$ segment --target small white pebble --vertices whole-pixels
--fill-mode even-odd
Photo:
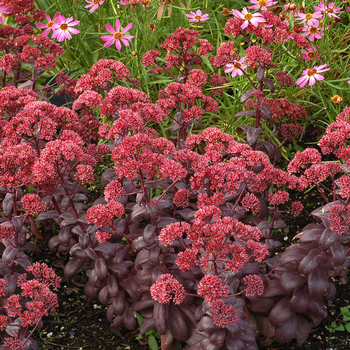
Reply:
[[[50,338],[53,336],[53,333],[51,332],[47,334],[47,337]]]

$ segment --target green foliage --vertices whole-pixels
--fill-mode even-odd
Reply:
[[[330,340],[337,338],[332,334],[336,331],[340,331],[342,332],[346,331],[350,333],[350,306],[340,307],[340,313],[330,326],[325,326],[326,330],[327,330],[331,333],[327,339],[327,344],[329,344]]]
[[[161,335],[159,332],[157,332],[154,328],[145,333],[145,335],[148,340],[148,344],[151,350],[157,350],[159,349],[157,339],[160,339]],[[136,315],[139,326],[140,327],[141,327],[143,319],[138,313],[137,315]],[[142,336],[141,334],[137,336],[136,339],[141,339],[145,336]]]

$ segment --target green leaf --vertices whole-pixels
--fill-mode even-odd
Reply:
[[[143,321],[142,315],[141,317],[137,312],[137,319],[139,326],[141,326]]]
[[[350,333],[350,323],[347,323],[345,326],[346,330]]]
[[[158,350],[158,345],[156,340],[154,336],[152,335],[151,334],[148,338],[148,342],[151,350]]]
[[[341,324],[339,325],[335,328],[334,327],[334,331],[345,331],[345,327]]]

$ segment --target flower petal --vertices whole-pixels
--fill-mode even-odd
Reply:
[[[115,34],[116,32],[116,30],[108,23],[104,25],[106,26],[105,27],[108,32],[112,34]]]

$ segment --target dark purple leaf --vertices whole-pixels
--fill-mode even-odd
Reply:
[[[306,310],[314,316],[318,317],[323,318],[327,317],[327,310],[326,310],[322,299],[321,299],[310,297],[309,300],[308,310]]]
[[[300,286],[295,289],[289,303],[290,307],[295,311],[299,313],[305,313],[308,307],[309,296],[308,293],[307,285],[305,284],[304,286]]]
[[[70,235],[70,227],[62,227],[58,235],[59,243],[62,245],[67,246],[69,245],[71,236]]]
[[[292,291],[299,286],[306,284],[307,280],[308,279],[304,276],[299,274],[298,271],[294,270],[287,270],[287,271],[283,273],[280,279],[282,288],[287,292],[291,292]]]
[[[236,130],[238,134],[241,134],[244,130],[246,133],[246,137],[247,143],[252,144],[256,142],[257,141],[260,134],[261,130],[260,128],[256,128],[246,125],[240,125],[242,126],[238,126]]]
[[[51,210],[44,213],[39,214],[36,219],[36,222],[39,223],[39,222],[51,219],[57,218],[59,217],[57,212],[55,211],[57,210]]]
[[[147,243],[149,243],[156,229],[156,226],[151,225],[153,224],[148,224],[145,228],[143,234],[144,241]]]
[[[271,311],[269,315],[269,320],[272,325],[276,327],[278,327],[282,325],[290,319],[294,313],[294,311],[289,307],[290,296],[285,296],[285,297],[276,303],[276,304]]]
[[[135,302],[134,305],[134,310],[138,312],[138,311],[151,307],[155,304],[155,302],[152,298],[150,294],[145,294],[145,292],[142,296],[141,300]]]
[[[169,224],[178,222],[179,221],[172,217],[160,217],[157,221],[157,228],[162,228],[168,226]]]
[[[55,237],[51,237],[48,244],[50,250],[52,251],[60,244],[58,236],[53,236]]]
[[[108,269],[111,271],[116,275],[118,279],[122,279],[126,277],[128,273],[128,270],[126,266],[122,263],[113,263],[109,265],[108,264]]]
[[[133,300],[136,301],[140,299],[141,297],[141,295],[138,290],[138,285],[133,279],[129,278],[129,279],[121,283],[120,284]]]
[[[125,325],[129,330],[133,330],[135,329],[137,325],[136,314],[134,314],[133,310],[129,309],[125,309],[123,320]]]
[[[259,106],[257,107],[264,115],[265,116],[261,119],[267,119],[267,120],[271,118],[272,117],[272,113],[270,108],[266,106]]]
[[[14,194],[10,193],[7,193],[5,196],[5,197],[2,202],[2,208],[4,216],[8,216],[12,213],[13,207],[13,202]]]
[[[37,255],[38,257],[41,253],[41,252],[40,248],[36,245],[32,243],[28,242],[26,242],[21,248],[22,251],[30,251]]]
[[[88,233],[86,232],[84,232],[79,235],[79,242],[80,246],[82,249],[86,249],[89,245],[90,241],[90,237]]]
[[[103,186],[105,186],[110,182],[113,180],[117,180],[118,178],[117,174],[115,173],[114,169],[108,169],[104,171],[101,176],[101,182]]]
[[[81,259],[74,257],[65,265],[64,270],[64,274],[66,278],[68,283],[69,283],[71,279],[78,271],[84,265],[85,261],[84,259]]]
[[[119,289],[117,280],[115,276],[116,275],[109,275],[107,279],[107,283],[108,291],[111,297],[114,298],[118,295]]]
[[[301,344],[305,342],[311,331],[313,327],[312,322],[311,322],[302,315],[297,315],[297,327],[296,336],[297,346],[301,346]]]
[[[100,258],[96,259],[94,268],[96,272],[97,277],[101,280],[103,280],[107,278],[108,276],[108,271],[106,262],[104,258]]]
[[[308,291],[310,296],[315,297],[319,297],[324,296],[328,294],[329,287],[329,283],[325,277],[324,275],[324,271],[319,267],[313,271],[308,275]]]
[[[137,222],[143,219],[147,219],[149,216],[145,207],[143,206],[135,205],[132,209],[132,211],[130,217],[130,224],[136,223]]]
[[[120,291],[115,299],[114,297],[112,302],[114,313],[118,316],[119,316],[123,315],[125,308],[125,293],[124,291]]]
[[[295,338],[297,330],[297,320],[296,315],[294,312],[289,319],[281,326],[276,328],[275,338],[277,342],[284,343],[290,342],[293,338]]]
[[[248,110],[246,111],[242,111],[235,114],[234,117],[235,118],[242,116],[254,116],[255,118],[256,112],[257,111],[252,110]]]
[[[265,68],[264,68],[260,66],[259,65],[257,72],[257,81],[260,82],[263,80],[265,71]]]
[[[191,220],[194,220],[194,216],[196,212],[196,211],[193,210],[188,208],[186,208],[182,210],[177,210],[175,213],[175,214],[180,216],[183,220],[189,223],[193,221]]]
[[[96,251],[104,254],[110,257],[114,257],[115,256],[117,251],[116,247],[112,243],[108,242],[103,242],[99,244],[93,249]]]
[[[254,91],[256,90],[254,89],[250,89],[252,90],[249,90],[242,94],[241,98],[240,99],[240,103],[242,104],[246,101],[252,96]]]
[[[256,300],[247,302],[247,306],[250,310],[259,314],[266,313],[270,311],[275,304],[275,300],[271,299],[273,298],[267,298],[261,297]]]
[[[109,296],[108,288],[109,287],[105,286],[99,291],[98,297],[99,301],[105,305],[109,305],[112,304],[112,299],[110,295]]]
[[[8,246],[4,251],[2,254],[2,259],[3,263],[8,264],[12,261],[20,251],[20,249],[19,248],[15,248],[11,246]]]
[[[84,292],[87,297],[88,298],[92,300],[96,301],[98,297],[98,295],[100,288],[96,287],[92,284],[89,282],[85,285],[84,290]]]
[[[324,251],[334,244],[336,241],[339,235],[335,232],[329,228],[326,228],[319,239],[319,248],[323,251]]]
[[[167,306],[166,311],[166,315],[167,323],[170,329],[171,335],[176,339],[180,341],[184,341],[189,338],[190,335],[189,328],[186,323],[184,316],[180,309],[173,303],[169,303]]]
[[[335,242],[329,249],[332,255],[332,259],[335,266],[339,266],[343,264],[345,262],[346,258],[346,248],[341,245],[340,244],[339,242]]]
[[[301,260],[301,261],[299,265],[299,272],[306,275],[312,272],[318,265],[316,258],[317,258],[319,254],[322,254],[320,250],[317,248],[313,249]]]
[[[275,85],[273,83],[272,79],[267,78],[263,78],[262,80],[268,87],[272,93],[275,91]]]

